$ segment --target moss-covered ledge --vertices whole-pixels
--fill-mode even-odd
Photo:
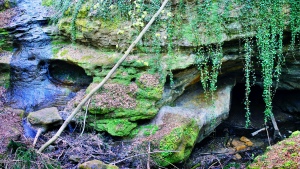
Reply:
[[[98,131],[106,131],[112,135],[117,136],[128,136],[135,127],[136,127],[139,120],[152,119],[156,115],[159,110],[156,103],[162,96],[163,88],[163,84],[159,80],[159,76],[156,74],[149,74],[146,72],[139,72],[135,70],[131,67],[129,72],[125,69],[121,67],[116,73],[116,76],[110,81],[114,83],[109,83],[104,85],[103,89],[94,95],[88,110],[91,114],[89,117],[90,124]],[[94,83],[89,88],[93,88]],[[130,74],[130,72],[134,72],[134,74]]]

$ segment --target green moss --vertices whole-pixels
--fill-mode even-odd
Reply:
[[[3,50],[8,51],[12,51],[13,49],[12,43],[12,39],[9,34],[9,33],[6,29],[0,28],[0,53]]]
[[[100,19],[101,24],[101,28],[104,28],[110,30],[116,30],[120,27],[122,22],[124,22],[124,19],[118,17],[111,20],[108,20]]]
[[[147,87],[143,85],[138,83],[138,90],[136,94],[128,93],[131,98],[135,99],[136,106],[133,108],[111,107],[108,108],[95,106],[97,105],[97,100],[92,101],[89,107],[89,112],[98,116],[100,115],[105,119],[127,119],[132,122],[139,121],[137,120],[151,119],[157,114],[158,110],[155,103],[162,97],[162,93],[163,87],[160,85],[153,87]],[[138,73],[138,70],[132,67],[121,67],[114,75],[112,82],[124,85],[131,84],[133,79],[138,79],[141,73]],[[94,77],[94,82],[103,80],[99,77]],[[102,128],[102,130],[108,131],[108,128]],[[103,90],[99,93],[106,92],[111,92]],[[146,132],[145,130],[145,135],[152,134]]]
[[[80,9],[77,17],[80,18],[85,18],[89,15],[88,14],[90,7],[89,3],[84,3],[86,4],[82,5],[81,9]]]
[[[64,46],[68,44],[70,44],[64,40],[60,39],[55,39],[51,41],[52,48],[52,52],[55,57],[57,57],[54,55],[57,55],[60,50],[60,49],[64,48],[62,47]]]
[[[0,69],[1,70],[0,79],[0,86],[2,86],[7,89],[9,88],[10,82],[10,74],[9,70],[2,70]],[[2,66],[1,63],[0,66]]]
[[[89,112],[93,114],[104,115],[104,118],[127,118],[131,121],[134,121],[146,119],[150,119],[154,117],[157,114],[158,110],[154,105],[155,105],[155,102],[150,100],[144,99],[140,99],[142,100],[137,100],[137,104],[136,108],[132,109],[118,108],[106,108],[96,107],[92,106],[93,103],[91,103],[91,106],[89,108]]]
[[[152,100],[159,100],[162,96],[163,90],[162,86],[158,86],[160,87],[147,87],[143,89],[139,89],[137,93],[137,98],[140,99],[140,98],[142,99],[144,98]]]
[[[78,168],[81,169],[92,169],[96,168],[101,169],[119,169],[118,167],[110,164],[106,164],[101,161],[97,160],[90,160],[92,161],[88,161],[82,164],[79,164]]]
[[[297,167],[297,163],[296,163],[292,161],[288,161],[283,164],[283,168],[296,168]]]
[[[64,49],[66,50],[64,50],[59,54],[62,56],[66,55],[68,52],[68,50]]]
[[[49,6],[53,5],[53,0],[43,0],[42,3],[43,6]]]
[[[104,79],[101,77],[93,77],[93,83],[97,83],[98,82],[99,83]],[[89,87],[86,91],[86,93],[89,93],[91,89]]]
[[[194,34],[194,30],[192,29],[194,29],[191,24],[182,24],[182,28],[181,28],[182,30],[183,38],[187,39],[189,43],[190,42],[191,43],[195,41],[195,37],[196,38]]]
[[[84,56],[83,55],[82,60],[89,60],[93,58],[93,56],[91,55],[86,55],[88,56]]]
[[[119,68],[115,73],[113,76],[112,80],[113,82],[125,85],[129,85],[134,79],[138,79],[136,78],[140,75],[139,74],[135,68],[133,67],[119,67]]]
[[[284,142],[285,145],[289,145],[292,146],[296,144],[296,142],[292,141],[288,141]]]
[[[106,131],[110,134],[114,136],[128,136],[133,129],[137,126],[137,124],[133,122],[130,122],[126,119],[106,119],[102,120],[98,120],[91,124],[95,129],[95,130],[100,131]]]
[[[154,135],[159,129],[159,126],[150,124],[151,125],[147,125],[141,126],[137,128],[136,128],[133,130],[132,131],[129,136],[129,138],[133,138],[139,134],[143,134],[142,135],[147,137],[148,136]]]
[[[7,9],[14,7],[16,5],[16,1],[8,0],[3,0],[5,1],[2,0],[2,3],[0,7],[0,12]]]
[[[300,135],[300,131],[295,131],[291,134],[290,138],[293,138],[299,135]]]
[[[171,131],[169,135],[164,136],[160,141],[159,145],[160,151],[166,151],[156,156],[156,161],[159,165],[163,166],[167,166],[171,163],[175,163],[184,160],[188,158],[192,150],[198,136],[199,129],[195,121],[194,120],[189,124],[183,125],[175,128]],[[171,151],[177,151],[175,152],[169,152]]]

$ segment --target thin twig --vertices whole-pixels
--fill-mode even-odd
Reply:
[[[85,127],[86,119],[87,114],[89,105],[91,100],[91,98],[90,98],[87,103],[85,114],[84,118],[82,131],[80,135],[79,136],[81,137],[83,135]]]
[[[220,165],[222,169],[223,169],[223,167],[219,159],[217,158],[216,158]]]
[[[162,160],[166,162],[170,165],[177,169],[179,169],[179,168],[175,166],[175,165],[170,162],[166,160],[161,157],[157,157],[161,160]],[[162,168],[162,166],[158,166],[161,168]]]
[[[269,135],[267,127],[266,126],[266,131],[268,139],[269,145],[270,147],[271,145],[271,144]]]
[[[218,162],[213,162],[215,163],[211,164],[209,168],[207,169],[209,169],[217,163]]]
[[[148,142],[148,156],[147,165],[147,169],[150,169],[150,150],[151,152],[150,146],[150,142]]]
[[[218,158],[214,158],[218,161],[210,165],[211,166],[207,169],[209,169],[217,163],[219,163],[222,169],[223,169],[223,167],[219,159]]]

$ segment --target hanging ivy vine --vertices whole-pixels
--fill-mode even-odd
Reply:
[[[244,73],[245,79],[245,99],[244,103],[246,112],[245,116],[246,118],[246,122],[245,127],[248,128],[251,122],[250,119],[251,112],[250,111],[250,105],[251,101],[249,99],[252,84],[251,83],[251,73],[253,73],[253,65],[252,61],[253,53],[253,47],[252,40],[247,38],[245,42],[244,48],[245,50],[245,54],[244,58],[245,62],[244,69],[245,75]]]
[[[279,0],[274,0],[274,3],[267,0],[261,0],[258,7],[260,11],[258,17],[260,26],[259,24],[256,37],[257,38],[258,54],[258,59],[261,66],[261,70],[263,85],[263,97],[265,104],[265,123],[268,117],[272,116],[272,98],[275,91],[274,89],[273,80],[279,81],[279,77],[281,70],[281,66],[283,59],[282,50],[284,22],[282,10],[283,8],[283,1]]]
[[[223,45],[222,38],[223,30],[222,30],[224,22],[222,14],[219,9],[222,3],[221,2],[217,2],[210,0],[205,0],[201,2],[197,0],[197,10],[198,14],[197,21],[192,23],[195,24],[190,26],[194,29],[193,32],[195,32],[194,36],[196,37],[194,41],[194,46],[197,46],[196,50],[195,61],[200,72],[200,80],[204,91],[212,96],[215,91],[216,91],[217,87],[217,80],[220,69],[222,63],[221,59],[223,58],[222,43]],[[203,31],[199,35],[199,30],[195,30],[197,27],[197,25],[203,25]],[[202,37],[206,37],[204,42]]]

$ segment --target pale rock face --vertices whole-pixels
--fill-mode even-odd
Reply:
[[[35,126],[49,126],[54,124],[61,123],[63,120],[60,115],[59,116],[58,109],[56,107],[52,107],[50,108],[45,108],[34,112],[30,112],[27,118],[30,123]]]

